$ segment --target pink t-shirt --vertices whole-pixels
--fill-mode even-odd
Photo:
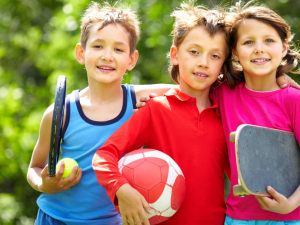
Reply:
[[[225,135],[228,146],[229,158],[231,170],[231,182],[230,193],[227,202],[227,215],[235,219],[246,220],[300,220],[300,207],[293,211],[292,213],[283,215],[263,210],[261,208],[254,196],[238,197],[233,196],[232,190],[232,186],[238,183],[235,150],[234,144],[229,141],[230,132],[235,131],[238,126],[245,123],[269,127],[294,132],[296,138],[299,144],[300,142],[300,90],[289,87],[283,89],[267,92],[259,92],[247,89],[244,83],[242,83],[231,89],[225,84],[218,88],[216,92],[218,98]]]

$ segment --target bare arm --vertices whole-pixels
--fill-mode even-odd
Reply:
[[[268,192],[271,196],[271,198],[267,197],[257,197],[257,199],[262,209],[273,212],[282,214],[286,214],[291,212],[295,210],[296,208],[300,206],[300,186],[298,186],[298,187],[292,195],[288,198],[287,198],[279,193],[274,189],[272,187],[268,187]]]
[[[178,86],[174,84],[151,84],[149,85],[134,85],[135,92],[137,100],[138,100],[143,97],[148,97],[152,94],[156,95],[157,96],[163,95],[166,92],[171,88]]]
[[[146,105],[145,104],[150,100],[150,98],[162,95],[167,92],[170,88],[173,88],[179,85],[171,84],[153,84],[151,85],[134,85],[135,92],[136,96],[136,102],[137,100],[136,107],[139,108],[140,108]]]
[[[40,131],[38,139],[34,148],[29,166],[27,173],[27,180],[31,187],[36,190],[41,192],[52,193],[59,192],[67,189],[79,182],[81,176],[81,172],[80,170],[77,176],[78,167],[74,168],[72,173],[70,177],[63,179],[62,176],[64,169],[64,165],[58,170],[55,177],[49,177],[48,170],[48,157],[50,142],[50,138],[51,128],[53,109],[53,105],[48,107],[43,116],[40,127]]]

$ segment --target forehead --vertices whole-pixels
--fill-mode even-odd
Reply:
[[[240,24],[238,28],[238,34],[240,37],[251,36],[258,36],[275,35],[279,36],[277,32],[271,25],[259,20],[253,19],[244,19]]]
[[[221,32],[221,31],[216,33],[212,35],[202,26],[198,26],[189,31],[184,40],[182,44],[186,44],[197,45],[214,50],[225,51],[226,51],[227,48],[226,37],[225,33]]]
[[[110,23],[106,25],[100,24],[101,23],[96,23],[92,25],[90,29],[89,40],[93,40],[98,39],[102,40],[106,39],[110,39],[120,43],[129,44],[130,36],[129,32],[120,24],[118,23]]]

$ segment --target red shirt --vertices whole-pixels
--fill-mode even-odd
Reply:
[[[127,152],[137,149],[143,146],[163,151],[174,159],[183,171],[186,181],[186,196],[180,208],[173,217],[161,224],[166,225],[223,225],[225,213],[224,192],[224,172],[228,167],[226,143],[216,105],[207,108],[200,113],[199,112],[196,105],[196,99],[188,96],[176,89],[172,89],[163,96],[152,99],[146,106],[138,110],[117,132],[112,135],[102,147],[98,149],[93,160],[93,165],[98,181],[105,187],[110,198],[114,200],[116,191],[121,186],[128,181],[119,174],[117,163],[121,156]]]

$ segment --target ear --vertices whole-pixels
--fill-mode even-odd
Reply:
[[[80,43],[77,43],[75,47],[75,55],[76,59],[79,63],[83,65],[85,61],[84,54],[84,49],[81,45]]]
[[[284,42],[283,43],[283,53],[282,57],[283,59],[286,55],[289,49],[289,45],[286,41]]]
[[[131,71],[135,66],[138,60],[139,56],[139,53],[136,49],[132,54],[131,52],[130,58],[130,62],[128,66],[128,70]]]
[[[172,65],[178,65],[179,63],[178,64],[178,59],[177,55],[178,49],[176,46],[172,45],[169,52],[170,57],[170,61]]]

